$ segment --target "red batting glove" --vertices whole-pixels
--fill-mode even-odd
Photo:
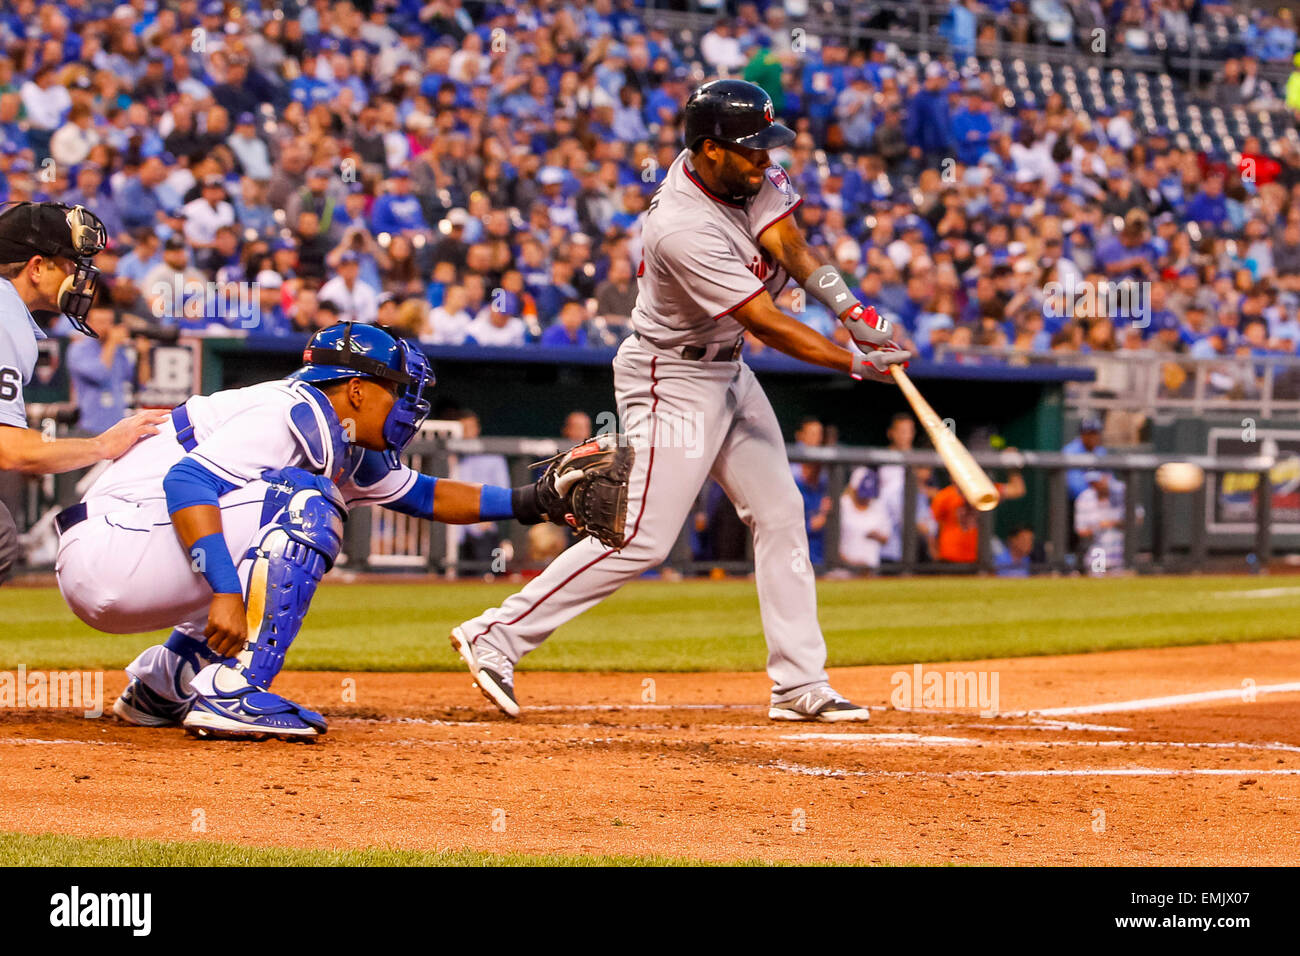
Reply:
[[[879,316],[874,307],[856,303],[840,317],[859,350],[866,353],[879,349],[891,343],[892,326],[889,321]]]

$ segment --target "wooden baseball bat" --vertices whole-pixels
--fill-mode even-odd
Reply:
[[[900,365],[894,365],[889,368],[925,430],[953,480],[971,506],[980,511],[989,511],[996,507],[1000,499],[998,489],[973,458],[969,451],[946,426],[916,387]]]

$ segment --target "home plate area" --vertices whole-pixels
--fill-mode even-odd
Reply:
[[[1300,653],[1285,643],[925,665],[997,671],[1003,698],[997,716],[981,716],[975,708],[894,708],[889,683],[899,669],[886,666],[832,670],[834,686],[873,709],[866,724],[771,723],[766,718],[766,682],[762,674],[610,674],[521,672],[518,679],[524,719],[511,721],[490,708],[462,673],[388,674],[290,673],[282,675],[284,693],[319,706],[330,720],[330,733],[315,744],[203,742],[173,730],[151,730],[51,710],[0,712],[0,771],[9,783],[0,830],[338,849],[372,847],[677,856],[709,860],[887,863],[1140,864],[1293,864],[1300,784]],[[349,680],[355,700],[329,706]],[[106,690],[115,694],[122,682],[110,673]]]

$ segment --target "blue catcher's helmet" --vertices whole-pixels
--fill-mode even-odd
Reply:
[[[397,399],[384,424],[383,435],[386,445],[384,456],[390,467],[396,467],[400,453],[416,434],[430,412],[430,403],[423,395],[424,388],[433,386],[435,379],[427,359],[421,352],[384,327],[360,323],[344,322],[322,329],[313,335],[303,353],[304,366],[291,374],[290,378],[318,385],[359,377],[398,384]]]

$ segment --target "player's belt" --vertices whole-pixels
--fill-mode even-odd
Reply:
[[[635,337],[656,349],[689,361],[719,362],[726,361],[735,361],[740,358],[743,346],[743,338],[738,338],[734,344],[717,343],[707,346],[692,345],[667,347],[661,346],[639,333],[634,333]]]
[[[187,408],[183,403],[173,408],[171,416],[176,432],[176,439],[186,452],[192,451],[197,442],[194,436],[194,427],[191,423]]]
[[[85,502],[80,502],[60,512],[55,518],[55,524],[60,535],[65,533],[71,528],[85,520],[88,515],[88,508]]]
[[[172,409],[171,416],[176,432],[176,440],[186,452],[190,451],[198,444],[194,437],[194,427],[191,423],[186,406],[182,404]],[[60,512],[55,518],[55,526],[61,535],[88,518],[88,508],[85,502],[81,502]]]

